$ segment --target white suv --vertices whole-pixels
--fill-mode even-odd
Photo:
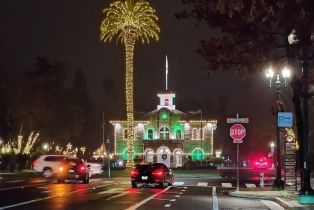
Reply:
[[[42,155],[32,163],[33,167],[33,171],[34,170],[38,172],[42,172],[44,177],[48,178],[53,176],[53,175],[57,173],[59,163],[66,158],[69,158],[69,156],[61,155]]]

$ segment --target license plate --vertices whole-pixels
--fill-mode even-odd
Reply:
[[[70,173],[73,173],[75,171],[73,170],[69,170]]]
[[[148,176],[142,176],[142,180],[147,180],[148,178]]]

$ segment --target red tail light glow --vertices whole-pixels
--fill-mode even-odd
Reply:
[[[34,166],[38,166],[39,164],[39,162],[35,161],[31,164]]]
[[[162,171],[164,170],[158,169],[154,171],[153,170],[152,175],[157,176],[163,176],[164,172]]]
[[[139,171],[135,169],[132,169],[131,172],[131,176],[135,176],[139,174]]]
[[[85,165],[81,164],[83,165],[79,165],[78,168],[79,172],[81,173],[85,173],[86,171],[86,169]]]

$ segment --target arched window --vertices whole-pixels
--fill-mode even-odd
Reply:
[[[124,129],[123,132],[123,140],[127,140],[128,136],[127,135],[127,129]]]
[[[150,129],[147,131],[148,135],[148,139],[152,140],[153,138],[153,131],[154,130]]]
[[[181,130],[177,130],[176,133],[176,139],[182,139],[182,135]]]
[[[169,139],[169,128],[167,127],[162,127],[160,130],[160,139]]]
[[[198,136],[198,129],[197,128],[193,128],[192,131],[192,140],[196,140]]]
[[[195,148],[192,153],[192,160],[201,160],[205,158],[205,155],[203,149],[199,148]]]

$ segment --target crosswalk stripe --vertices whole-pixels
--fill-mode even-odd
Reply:
[[[184,182],[174,182],[174,184],[172,185],[180,186],[184,184]]]
[[[198,182],[197,186],[204,186],[202,187],[207,186],[208,186],[208,183],[206,182]]]

